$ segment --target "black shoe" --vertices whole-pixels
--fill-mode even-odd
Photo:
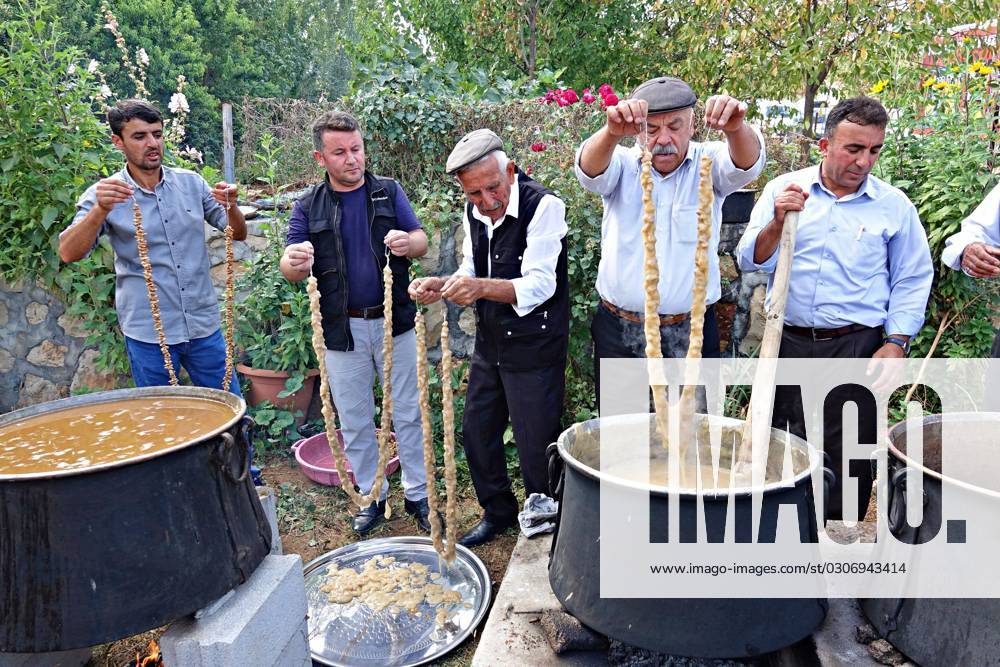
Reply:
[[[499,535],[509,528],[518,525],[517,519],[513,518],[505,521],[491,519],[487,517],[483,517],[480,522],[458,540],[459,544],[468,547],[476,546],[487,542]]]
[[[366,535],[384,520],[385,506],[386,501],[382,500],[373,503],[366,508],[360,510],[355,516],[353,522],[353,529],[360,535]]]
[[[408,499],[404,499],[404,509],[406,513],[413,516],[419,528],[424,532],[428,533],[432,530],[429,520],[429,506],[427,498],[425,497],[416,501],[412,501]]]

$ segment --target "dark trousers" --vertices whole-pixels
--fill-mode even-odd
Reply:
[[[994,340],[991,353],[992,358],[1000,358],[1000,329],[998,329],[997,333]]]
[[[600,407],[600,360],[608,358],[645,358],[645,336],[643,324],[626,320],[616,315],[599,303],[592,321],[591,331],[594,344],[594,367],[596,406]],[[664,358],[681,358],[686,356],[688,350],[690,329],[690,318],[678,323],[660,327],[661,351]],[[720,341],[714,305],[707,306],[704,322],[704,337],[702,353],[703,358],[718,358],[720,354]]]
[[[859,442],[877,443],[877,406],[868,390],[850,385],[843,385],[834,389],[825,399],[823,407],[823,441],[821,449],[827,455],[825,463],[836,475],[835,483],[831,486],[825,509],[825,520],[862,520],[867,512],[873,484],[873,473],[870,461],[851,461],[846,471],[842,462],[843,442],[842,409],[846,402],[855,401],[858,408]],[[870,358],[883,344],[882,328],[872,328],[854,332],[829,340],[813,341],[812,337],[783,332],[779,354],[780,358]],[[806,439],[806,431],[803,417],[810,418],[803,411],[802,396],[796,387],[780,387],[776,388],[772,426]],[[855,477],[858,485],[858,516],[844,518],[841,482],[849,475]]]
[[[532,370],[520,371],[502,370],[474,354],[471,364],[463,421],[464,447],[477,497],[488,519],[505,522],[514,519],[520,509],[508,476],[503,436],[509,420],[517,448],[526,494],[541,493],[548,495],[546,448],[559,437],[565,386],[565,362]]]

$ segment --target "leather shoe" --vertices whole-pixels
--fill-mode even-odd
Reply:
[[[425,497],[416,501],[412,501],[408,499],[404,499],[404,509],[406,513],[413,516],[419,528],[424,532],[429,533],[431,529],[429,518],[429,506],[427,498]]]
[[[383,500],[374,502],[369,506],[359,511],[355,516],[352,524],[354,531],[361,535],[366,535],[384,520],[385,505],[386,501]]]
[[[493,539],[508,529],[517,525],[517,519],[513,518],[505,521],[491,519],[484,516],[480,522],[458,540],[458,543],[464,546],[469,547],[477,546]]]

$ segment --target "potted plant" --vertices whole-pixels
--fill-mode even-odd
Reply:
[[[266,243],[237,281],[236,292],[242,296],[236,306],[236,346],[242,360],[236,369],[252,382],[246,399],[253,407],[266,400],[277,407],[305,414],[310,402],[318,366],[312,344],[309,302],[304,283],[290,283],[280,272],[279,263],[283,250],[287,223],[283,214],[270,221],[260,223]]]

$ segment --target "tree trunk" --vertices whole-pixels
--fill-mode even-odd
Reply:
[[[804,134],[811,139],[815,139],[815,123],[814,116],[815,98],[819,86],[816,84],[812,84],[807,81],[805,86],[803,110],[804,117],[803,124]]]

